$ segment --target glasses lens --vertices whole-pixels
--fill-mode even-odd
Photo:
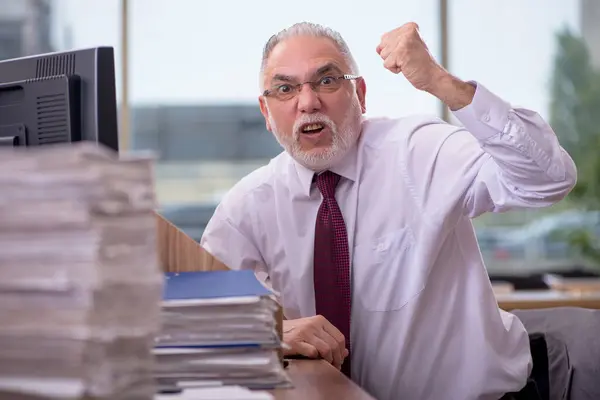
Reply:
[[[295,96],[297,90],[295,86],[288,84],[282,84],[284,85],[279,85],[272,87],[270,91],[273,97],[274,97],[281,100],[286,100],[290,99]]]
[[[316,83],[315,88],[316,91],[328,93],[333,92],[339,89],[341,85],[341,79],[329,76],[326,76],[319,79]]]
[[[277,99],[282,100],[288,100],[294,97],[296,93],[296,91],[291,91],[289,92],[282,93],[280,92],[275,92],[274,94]]]

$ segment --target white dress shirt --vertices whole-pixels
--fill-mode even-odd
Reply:
[[[562,199],[576,183],[576,168],[571,158],[560,146],[551,127],[534,111],[512,107],[478,83],[472,104],[454,113],[465,128],[453,126],[428,116],[414,116],[398,119],[365,119],[358,144],[340,164],[330,170],[343,176],[335,193],[347,226],[351,259],[352,301],[352,374],[355,381],[378,400],[472,400],[495,399],[524,387],[532,365],[528,336],[521,322],[513,315],[499,310],[478,246],[471,219],[485,212],[500,212],[515,208],[548,206]],[[225,196],[205,230],[201,243],[206,250],[232,268],[253,268],[259,276],[268,276],[270,286],[280,293],[286,319],[314,316],[313,255],[315,220],[322,196],[311,180],[314,173],[298,164],[285,152],[241,180]]]

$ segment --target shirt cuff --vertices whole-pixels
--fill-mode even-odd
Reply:
[[[453,112],[453,115],[462,123],[466,130],[476,137],[480,141],[484,141],[496,135],[505,131],[508,123],[508,115],[511,108],[510,104],[491,92],[479,83],[470,81],[476,88],[475,94],[471,103],[463,108]]]

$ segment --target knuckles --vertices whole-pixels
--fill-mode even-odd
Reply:
[[[422,41],[421,37],[419,33],[419,28],[417,24],[413,22],[409,22],[397,28],[382,35],[379,48],[388,50],[383,54],[393,54],[401,58],[405,56],[408,51],[414,49],[418,48]]]
[[[320,315],[316,315],[312,317],[311,316],[311,321],[312,320],[318,323],[322,324],[326,321],[325,317],[319,314]]]

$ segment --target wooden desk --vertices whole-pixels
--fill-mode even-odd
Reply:
[[[322,360],[290,360],[290,364],[287,368],[290,377],[295,388],[287,389],[279,389],[270,391],[274,396],[276,400],[369,400],[375,400],[358,386],[328,363]]]
[[[577,292],[546,290],[538,291],[515,291],[511,293],[496,294],[496,298],[500,307],[504,310],[509,311],[515,309],[534,309],[560,307],[579,307],[593,309],[600,309],[600,292]]]

